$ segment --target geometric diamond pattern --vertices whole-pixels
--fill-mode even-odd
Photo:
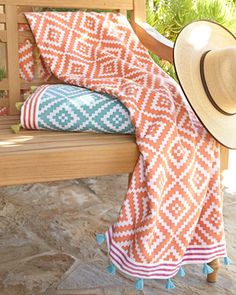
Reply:
[[[120,14],[110,13],[80,12],[68,13],[44,12],[46,13],[27,13],[26,15],[43,58],[55,76],[64,82],[108,94],[117,98],[129,111],[132,123],[135,129],[136,139],[140,154],[131,179],[128,191],[116,222],[106,233],[110,259],[115,266],[125,273],[138,278],[168,278],[174,276],[182,264],[193,263],[204,263],[226,254],[223,225],[219,170],[219,145],[201,124],[191,109],[179,86],[151,60],[147,50],[142,46],[125,17]],[[64,32],[63,47],[59,48],[55,43],[54,37],[49,35],[45,43],[44,32],[48,24],[59,29],[63,27]],[[107,126],[119,126],[118,116],[108,111],[101,116],[100,124],[104,119]],[[58,122],[67,126],[73,125],[74,113],[67,110]],[[89,116],[98,119],[96,113]],[[55,102],[59,108],[61,102]],[[88,110],[82,114],[87,116]],[[60,19],[60,28],[57,20]]]
[[[30,40],[27,40],[23,43],[19,44],[19,65],[20,77],[26,81],[30,82],[34,77],[34,72],[33,53],[33,45]]]
[[[24,42],[19,44],[19,52],[18,50],[19,56],[19,70],[21,79],[23,79],[26,81],[30,82],[34,77],[34,69],[33,50],[33,45],[30,40],[27,40],[27,38]],[[29,31],[29,26],[26,24],[19,24],[18,26],[18,30],[22,32],[23,31]]]
[[[186,200],[177,189],[172,196],[164,203],[161,209],[164,213],[166,217],[169,221],[171,223],[171,227],[173,227],[180,226],[180,222],[184,217],[189,210],[190,209],[190,205]]]
[[[127,108],[118,100],[115,98],[106,94],[102,94],[91,91],[85,88],[69,85],[60,84],[56,85],[50,85],[39,87],[35,93],[33,93],[24,106],[22,111],[23,115],[21,118],[22,124],[24,126],[25,118],[31,111],[30,106],[36,102],[34,109],[37,109],[37,114],[34,115],[34,121],[25,126],[25,127],[34,129],[34,125],[38,129],[46,129],[66,131],[95,132],[132,134],[134,131]]]
[[[34,79],[34,58],[33,45],[30,40],[26,39],[24,42],[19,44],[19,67],[20,75],[21,79],[22,79],[29,82]],[[40,55],[38,63],[39,69],[39,77],[43,79],[43,81],[47,81],[51,76],[52,74],[49,68],[44,62]],[[26,32],[30,30],[29,26],[26,24],[19,24],[18,26],[18,30],[22,32]]]

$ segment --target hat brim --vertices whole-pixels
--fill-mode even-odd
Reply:
[[[217,110],[210,101],[204,89],[201,78],[200,71],[200,61],[203,54],[209,50],[218,49],[227,47],[236,46],[236,38],[232,33],[222,26],[216,23],[209,21],[196,21],[183,28],[176,39],[174,47],[174,65],[180,85],[184,93],[192,108],[202,123],[215,139],[225,146],[232,149],[236,149],[236,115],[226,115]]]

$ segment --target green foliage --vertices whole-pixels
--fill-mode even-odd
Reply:
[[[221,24],[232,31],[232,32],[236,33],[236,5],[233,0],[153,0],[153,10],[148,9],[148,18],[149,24],[153,26],[161,33],[173,41],[175,40],[177,35],[183,27],[193,21],[198,20],[210,20],[215,21]]]
[[[177,77],[173,66],[169,62],[162,60],[157,56],[151,52],[149,52],[150,55],[153,61],[159,66],[174,79],[177,81]]]
[[[4,67],[0,67],[0,81],[4,79],[5,77],[6,79],[6,71]]]
[[[212,20],[226,27],[234,33],[236,33],[236,0],[150,0],[147,9],[147,22],[167,38],[174,41],[182,28],[193,21],[200,20]],[[151,54],[154,61],[159,65],[171,76],[176,79],[173,66],[169,65],[165,62],[162,61]]]
[[[5,77],[6,79],[6,71],[4,67],[0,66],[0,81],[4,79]],[[5,91],[4,90],[0,90],[0,98],[5,96]]]

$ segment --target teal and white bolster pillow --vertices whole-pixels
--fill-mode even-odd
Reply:
[[[98,132],[96,133],[111,133],[134,134],[134,128],[131,122],[129,111],[119,100],[114,97],[104,94],[97,93],[81,87],[61,84],[56,85],[45,85],[38,87],[36,91],[27,99],[21,107],[21,113],[20,126],[26,129],[45,129],[63,131]]]

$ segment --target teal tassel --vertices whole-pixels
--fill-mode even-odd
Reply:
[[[180,277],[184,277],[185,276],[185,272],[183,268],[184,267],[180,267],[180,268],[178,272],[178,276]]]
[[[142,279],[137,279],[135,283],[135,288],[138,290],[143,290],[144,286],[144,280]]]
[[[224,257],[224,265],[228,265],[231,264],[231,259],[227,257]]]
[[[109,265],[106,269],[106,271],[112,275],[115,275],[116,273],[116,266],[113,264]]]
[[[102,244],[105,240],[106,238],[104,234],[97,234],[96,236],[96,240],[99,245],[103,245]]]
[[[214,268],[213,270],[206,262],[203,267],[202,272],[207,275],[213,272],[214,272]]]
[[[171,279],[167,279],[166,285],[166,289],[174,289],[175,287],[175,286]]]

